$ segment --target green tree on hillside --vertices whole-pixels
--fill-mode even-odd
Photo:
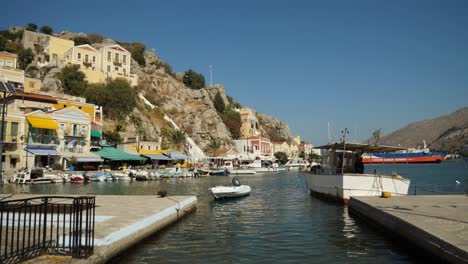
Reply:
[[[284,164],[288,161],[288,157],[286,153],[284,152],[275,152],[274,154],[275,158],[281,162],[283,164]]]
[[[87,35],[87,36],[89,40],[92,44],[97,43],[103,43],[101,42],[105,39],[104,38],[101,34],[97,33],[91,33]]]
[[[172,145],[175,149],[180,151],[183,150],[186,142],[187,137],[185,133],[186,132],[184,132],[180,130],[175,130],[171,133],[169,138]]]
[[[130,113],[136,105],[136,94],[134,90],[126,79],[121,78],[117,78],[112,80],[107,83],[106,88],[108,96],[106,103],[104,105],[104,110],[107,115],[111,117],[115,117],[117,113],[121,113],[126,114]]]
[[[225,109],[225,104],[223,98],[221,96],[219,91],[218,91],[213,101],[214,106],[218,113],[219,112],[223,112]]]
[[[31,48],[27,48],[29,49],[21,49],[18,54],[18,60],[19,68],[25,70],[29,64],[33,61],[35,56]]]
[[[86,75],[78,69],[81,67],[78,65],[71,65],[63,68],[62,71],[57,74],[58,79],[62,81],[65,93],[70,95],[81,96],[86,89],[87,84],[85,80]]]
[[[132,44],[131,42],[131,47],[130,51],[132,55],[132,58],[141,66],[146,66],[145,53],[146,47],[143,43],[137,42],[133,42]]]
[[[221,145],[221,143],[219,139],[214,138],[213,137],[205,148],[204,151],[209,155],[214,155],[215,152],[220,149]]]
[[[78,36],[74,38],[73,39],[73,40],[75,44],[75,46],[86,44],[91,44],[90,39],[89,41],[88,37],[82,36]]]
[[[235,111],[229,107],[224,111],[224,112],[220,114],[220,116],[223,122],[226,126],[230,132],[233,139],[238,139],[241,137],[240,130],[242,124],[241,122],[241,118],[239,112]]]
[[[183,83],[187,86],[193,89],[197,89],[196,90],[203,88],[205,85],[205,79],[203,75],[198,73],[197,73],[191,69],[189,69],[185,74],[183,79]]]
[[[31,31],[36,32],[36,31],[38,27],[36,24],[32,23],[28,23],[25,29],[29,31]]]
[[[91,84],[88,84],[85,91],[84,92],[82,96],[86,98],[87,102],[95,104],[100,106],[104,106],[108,100],[107,99],[109,95],[108,91],[105,84],[103,83],[95,83]]]
[[[48,35],[52,35],[53,34],[53,30],[52,27],[45,25],[46,26],[42,26],[40,29],[40,32]]]
[[[5,49],[6,45],[8,42],[8,41],[4,36],[0,35],[0,51],[6,50]]]

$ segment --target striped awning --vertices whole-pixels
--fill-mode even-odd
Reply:
[[[26,148],[25,150],[30,153],[37,156],[49,156],[47,155],[54,156],[60,156],[60,155],[57,151],[53,149],[35,148]]]
[[[164,155],[157,155],[143,154],[145,155],[141,155],[148,158],[152,160],[172,160],[172,159]]]
[[[56,130],[59,128],[57,122],[52,119],[50,119],[35,117],[27,116],[26,118],[30,125],[35,128],[47,129]]]

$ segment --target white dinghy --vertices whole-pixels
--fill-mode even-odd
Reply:
[[[233,185],[234,186],[218,186],[210,188],[209,189],[210,193],[211,192],[215,199],[230,198],[239,197],[249,195],[249,194],[251,190],[250,186],[246,185],[241,185],[238,179],[234,177],[232,181]]]

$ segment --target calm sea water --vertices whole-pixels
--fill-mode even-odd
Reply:
[[[113,262],[122,263],[312,263],[412,263],[421,261],[421,256],[405,246],[387,239],[385,235],[370,227],[363,222],[348,215],[347,208],[339,204],[324,201],[310,196],[306,188],[303,176],[297,172],[280,173],[238,177],[242,183],[252,186],[252,195],[242,198],[218,202],[213,200],[206,192],[210,186],[230,184],[231,177],[208,177],[195,179],[191,178],[182,180],[170,179],[152,182],[124,182],[93,183],[84,185],[64,184],[24,186],[10,185],[5,186],[5,192],[15,193],[102,194],[154,194],[160,190],[166,190],[169,195],[197,195],[199,199],[199,206],[198,210],[158,234],[147,239]],[[468,162],[448,162],[443,164],[366,166],[366,170],[396,171],[401,175],[412,179],[412,193],[416,185],[416,194],[460,194],[465,192],[468,180]]]

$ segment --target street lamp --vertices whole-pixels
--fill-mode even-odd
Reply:
[[[0,143],[0,185],[4,186],[3,185],[4,183],[3,172],[3,143],[4,139],[3,137],[5,130],[5,120],[7,97],[8,96],[15,92],[14,88],[10,83],[6,82],[0,82],[0,92],[3,92],[2,103],[2,112],[1,116],[0,135],[1,136]]]

